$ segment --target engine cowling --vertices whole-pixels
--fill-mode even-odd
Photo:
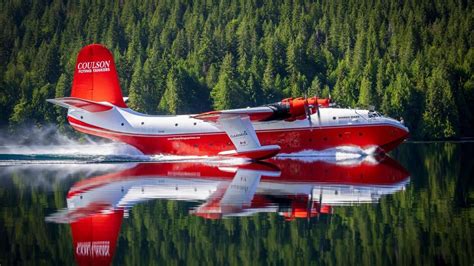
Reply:
[[[330,98],[317,98],[317,102],[320,108],[321,107],[329,107],[330,105]]]
[[[308,115],[316,113],[319,109],[319,107],[329,107],[330,99],[320,99],[316,97],[306,98],[298,97],[300,98],[286,98],[279,102],[272,104],[266,105],[273,110],[274,114],[266,120],[282,120],[291,121],[305,119]]]

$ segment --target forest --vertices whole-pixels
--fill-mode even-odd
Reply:
[[[356,108],[374,107],[386,115],[405,121],[414,139],[442,139],[474,136],[474,0],[431,0],[409,1],[361,0],[310,1],[214,0],[78,1],[2,0],[0,6],[0,125],[14,133],[17,128],[27,125],[41,126],[55,124],[63,131],[69,131],[65,117],[67,112],[46,102],[48,98],[69,96],[77,52],[89,43],[103,43],[114,53],[124,95],[129,97],[129,106],[134,110],[150,114],[185,114],[218,109],[254,106],[275,102],[287,97],[309,96],[330,97],[340,106]]]

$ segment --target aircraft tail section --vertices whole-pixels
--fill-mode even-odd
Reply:
[[[99,44],[91,44],[82,48],[78,55],[75,68],[71,93],[71,97],[96,102],[107,102],[118,107],[127,108],[122,95],[113,55],[107,48]]]
[[[96,213],[80,219],[71,223],[71,228],[73,243],[75,257],[78,265],[111,265],[116,248],[124,211],[122,210],[110,210],[109,213]]]

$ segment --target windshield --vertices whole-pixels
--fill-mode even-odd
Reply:
[[[379,113],[374,111],[370,111],[368,114],[368,117],[371,118],[381,117],[383,116]]]

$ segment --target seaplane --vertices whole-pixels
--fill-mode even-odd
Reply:
[[[67,120],[72,127],[80,132],[130,144],[145,154],[160,154],[202,156],[237,157],[253,160],[263,160],[279,154],[290,154],[306,151],[319,151],[342,146],[355,146],[364,149],[373,148],[377,151],[388,152],[396,147],[408,137],[409,129],[401,122],[382,115],[377,111],[334,107],[329,99],[320,99],[316,97],[287,98],[279,102],[256,107],[212,111],[198,114],[180,115],[163,115],[155,116],[139,113],[130,109],[126,104],[126,98],[123,97],[112,53],[101,44],[91,44],[82,48],[77,58],[70,97],[46,100],[68,109]]]
[[[402,190],[408,184],[410,174],[397,162],[388,156],[378,158],[370,157],[335,161],[327,160],[305,161],[297,157],[270,159],[264,162],[256,162],[236,164],[223,161],[216,163],[193,161],[148,162],[133,164],[126,168],[104,174],[83,179],[72,186],[67,195],[67,208],[52,215],[46,220],[61,223],[71,223],[95,213],[106,213],[118,209],[128,211],[138,204],[155,199],[180,201],[201,202],[199,206],[190,210],[190,214],[209,219],[218,219],[237,216],[250,216],[263,212],[277,212],[288,220],[300,217],[311,218],[319,213],[319,204],[339,206],[368,203],[377,203],[381,197]],[[278,202],[298,202],[305,197],[305,206],[311,205],[310,210],[276,208]]]
[[[134,206],[155,200],[190,202],[197,206],[190,206],[189,214],[204,219],[221,219],[253,216],[262,213],[275,213],[286,222],[304,219],[312,222],[319,217],[335,215],[334,209],[350,206],[377,204],[381,198],[404,190],[410,181],[410,173],[389,156],[376,159],[361,158],[353,160],[331,161],[320,160],[312,162],[295,159],[270,159],[264,162],[254,162],[237,165],[227,164],[210,164],[202,162],[166,162],[133,164],[124,169],[112,170],[97,175],[89,172],[87,176],[71,186],[66,197],[67,207],[49,215],[45,221],[70,225],[75,257],[78,265],[110,264],[114,254],[123,219],[132,216]]]

